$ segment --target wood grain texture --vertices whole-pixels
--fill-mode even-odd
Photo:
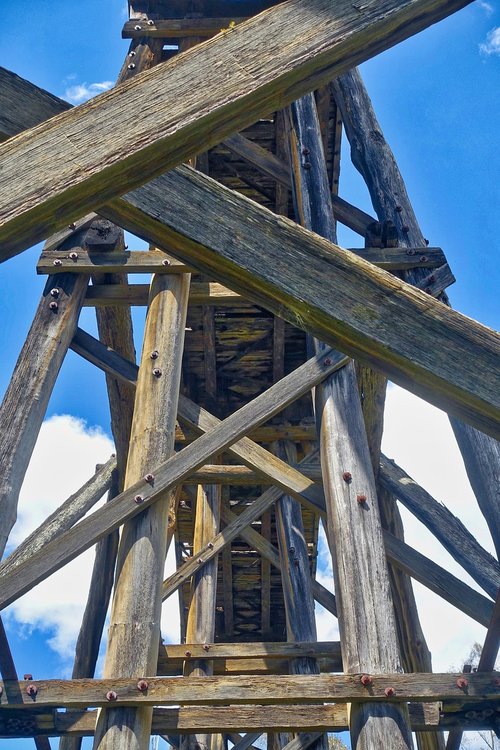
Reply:
[[[7,69],[0,67],[0,142],[26,129],[34,126],[72,107],[70,104],[27,81]]]
[[[232,415],[208,434],[202,436],[167,461],[156,467],[148,465],[146,470],[155,476],[154,487],[144,481],[139,481],[112,501],[79,523],[77,528],[68,531],[31,558],[31,560],[18,566],[14,576],[11,572],[3,578],[0,588],[0,607],[5,606],[48,575],[82,552],[122,523],[138,514],[183,480],[190,473],[203,465],[208,458],[219,453],[257,425],[266,421],[283,408],[309,390],[329,374],[345,364],[346,358],[338,356],[327,350],[323,356],[313,358]],[[143,499],[142,503],[134,502],[137,495]]]
[[[53,119],[49,125],[37,126],[0,146],[1,183],[6,187],[0,201],[0,241],[4,260],[97,206],[133,188],[245,127],[278,105],[282,106],[361,62],[429,26],[468,4],[469,0],[370,0],[360,9],[347,0],[339,0],[334,9],[328,0],[313,0],[305,6],[300,0],[289,0],[135,78]],[[227,76],[228,65],[236,74]]]
[[[500,584],[500,566],[493,556],[484,549],[456,516],[444,505],[438,502],[392,461],[383,456],[381,462],[380,480],[392,494],[396,498],[435,535],[452,556],[492,598],[496,597]]]
[[[211,37],[225,29],[229,28],[230,24],[235,25],[244,21],[246,17],[216,17],[212,18],[169,18],[141,20],[131,19],[124,24],[122,31],[122,38],[140,38],[145,35],[152,38],[158,37],[164,40],[170,37],[176,38],[193,37]]]
[[[8,536],[16,518],[18,496],[59,370],[62,364],[76,327],[88,281],[87,275],[77,279],[71,274],[49,276],[31,327],[16,364],[13,375],[4,397],[0,411],[0,461],[2,468],[0,480],[0,555],[4,551]],[[51,290],[55,290],[57,297],[51,296]],[[22,404],[19,399],[22,392]]]
[[[452,701],[454,705],[499,700],[500,687],[495,684],[499,672],[468,673],[466,691],[455,684],[463,675],[454,673],[434,674],[372,674],[372,684],[365,688],[360,681],[361,674],[341,675],[296,675],[262,676],[256,680],[253,676],[205,677],[184,677],[162,678],[146,676],[148,683],[147,691],[142,692],[137,689],[137,678],[124,678],[89,680],[41,680],[29,681],[37,688],[36,703],[38,708],[53,707],[110,707],[106,695],[111,690],[117,693],[116,706],[193,705],[254,704],[258,705],[327,702],[334,699],[336,703],[355,702],[370,703],[379,702],[380,706],[403,704],[407,702]],[[35,701],[27,694],[25,682],[2,681],[3,692],[0,703],[0,714],[9,708],[30,709]],[[385,691],[389,686],[395,690],[389,701]]]
[[[447,308],[427,295],[311,233],[224,188],[208,178],[183,167],[150,183],[140,190],[104,209],[106,214],[129,229],[164,246],[168,245],[177,257],[264,307],[384,373],[396,382],[440,406],[456,413],[476,426],[493,434],[499,434],[498,382],[495,375],[500,339],[494,332]],[[209,207],[219,218],[216,228],[203,220]]]

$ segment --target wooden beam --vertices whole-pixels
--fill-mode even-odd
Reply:
[[[140,38],[146,36],[153,38],[163,38],[205,37],[209,38],[228,28],[245,21],[247,17],[219,17],[217,18],[174,18],[139,20],[131,19],[124,24],[122,31],[122,39],[128,39]]]
[[[147,466],[148,472],[156,476],[153,486],[142,479],[102,508],[80,522],[76,528],[68,531],[27,561],[3,578],[0,593],[0,607],[6,606],[52,572],[58,569],[130,518],[143,511],[203,464],[211,456],[219,453],[236,442],[249,430],[268,419],[313,387],[329,374],[345,364],[346,358],[327,351],[322,356],[313,358],[232,415],[208,434],[203,435],[183,450],[159,466]],[[141,498],[141,503],[133,498]]]
[[[313,658],[328,657],[334,657],[340,660],[340,645],[338,641],[330,641],[324,642],[312,641],[302,642],[296,641],[294,642],[250,642],[240,643],[236,642],[220,643],[205,643],[201,645],[196,643],[176,644],[163,644],[159,649],[163,659],[179,663],[183,662],[186,658],[186,651],[189,651],[192,659],[232,659],[236,660],[267,659],[289,659],[301,657]]]
[[[152,733],[180,734],[196,731],[214,732],[219,730],[230,733],[237,731],[251,731],[262,727],[264,731],[312,731],[316,729],[342,731],[347,728],[347,707],[343,704],[321,705],[282,705],[277,711],[275,706],[183,706],[175,709],[159,708],[153,710]],[[51,736],[93,736],[97,711],[81,711],[69,712],[51,711],[44,713],[34,712],[27,709],[15,710],[6,709],[0,713],[0,737],[23,737],[32,729]],[[411,703],[410,708],[413,729],[434,731],[440,724],[438,703]],[[441,722],[452,723],[453,713],[446,713]],[[479,725],[473,728],[484,728]]]
[[[54,272],[54,260],[60,261],[58,268],[59,272],[82,273],[90,274],[95,272],[108,273],[187,273],[194,270],[179,261],[171,260],[160,251],[125,251],[109,254],[81,249],[75,258],[69,258],[68,252],[60,251],[43,251],[37,266],[37,274],[49,274]],[[349,251],[381,268],[388,270],[404,271],[414,268],[437,268],[445,263],[446,259],[441,248],[435,247],[393,248],[366,247],[364,248],[349,248]],[[220,285],[198,282],[191,292],[201,293],[202,289],[211,290],[225,289]]]
[[[355,356],[365,364],[379,369],[401,385],[493,434],[500,434],[498,394],[500,390],[494,374],[500,346],[500,337],[492,331],[449,309],[391,275],[309,232],[224,188],[187,168],[183,167],[128,195],[126,201],[114,201],[112,212],[108,203],[104,213],[134,232],[171,248],[176,256],[255,302],[333,345]],[[210,225],[203,219],[208,208],[220,217],[216,226]],[[280,272],[285,257],[288,274]],[[234,246],[235,233],[240,239]]]
[[[470,0],[387,0],[358,9],[346,0],[332,6],[330,0],[315,0],[305,7],[301,0],[287,0],[230,30],[94,99],[52,119],[43,129],[29,130],[1,146],[3,194],[0,198],[0,241],[3,261],[86,212],[158,175],[255,121],[261,115],[287,103],[367,59],[466,6]],[[243,76],[227,76],[227,66],[246,72]],[[127,122],[129,127],[116,130],[116,121]]]
[[[13,375],[4,397],[0,411],[0,460],[2,467],[0,479],[0,556],[3,554],[9,533],[16,520],[18,496],[47,407],[59,371],[76,328],[88,281],[88,276],[75,277],[71,274],[57,274],[49,276],[27,337],[17,361]]]
[[[382,455],[381,464],[380,481],[385,486],[395,499],[397,499],[434,534],[452,556],[492,598],[496,597],[500,584],[500,566],[493,556],[484,549],[456,516],[451,513],[446,506],[438,502],[392,461]]]
[[[125,287],[114,285],[108,285],[104,287],[89,285],[84,302],[84,306],[93,306],[97,307],[110,306],[143,306],[147,305],[149,290],[149,284],[132,284]],[[198,305],[251,307],[251,303],[239,294],[230,290],[222,285],[214,282],[194,282],[191,286],[189,301],[190,305]]]
[[[298,675],[262,676],[257,680],[252,676],[206,677],[182,677],[162,678],[146,676],[148,689],[140,692],[137,687],[137,678],[123,678],[88,680],[60,680],[30,681],[36,691],[35,701],[26,690],[26,682],[3,681],[0,714],[8,708],[32,708],[36,700],[36,708],[57,707],[84,707],[89,706],[109,708],[109,700],[106,696],[111,690],[116,694],[115,707],[131,707],[161,705],[223,705],[228,702],[232,704],[268,704],[315,703],[334,700],[338,703],[353,702],[367,703],[378,702],[383,705],[405,704],[409,701],[423,702],[432,701],[452,701],[454,705],[480,703],[486,701],[498,702],[500,695],[496,672],[467,674],[467,689],[459,687],[456,681],[464,678],[462,674],[449,673],[439,674],[416,673],[410,674],[373,674],[368,688],[361,683],[360,674],[344,675]],[[389,700],[385,692],[388,687],[394,690]]]

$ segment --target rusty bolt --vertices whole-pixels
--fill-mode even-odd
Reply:
[[[153,484],[155,478],[153,474],[149,473],[144,476],[144,481],[150,484]]]
[[[385,697],[392,697],[395,693],[395,689],[392,687],[388,687],[384,690],[384,694],[387,696]]]
[[[163,259],[162,261],[162,265],[165,266],[169,266],[170,264],[170,260],[168,259]]]
[[[190,658],[192,654],[191,651],[187,650],[185,652],[185,656],[188,658]]]
[[[26,680],[32,680],[33,678],[32,674],[28,673],[26,675],[25,673],[23,679]]]
[[[424,263],[428,261],[428,257],[424,255],[422,255],[419,260],[420,260],[421,263]]]
[[[75,230],[76,228],[76,223],[72,222],[68,225],[68,228],[71,230]]]
[[[203,646],[203,650],[206,652],[208,652],[210,648],[210,645],[206,643]]]
[[[465,690],[468,686],[468,682],[466,678],[461,677],[457,679],[456,684],[459,689]]]
[[[325,366],[329,366],[333,363],[332,362],[331,358],[325,358],[324,362]]]
[[[345,471],[342,475],[343,480],[347,483],[350,483],[352,480],[352,475],[349,471]]]
[[[148,690],[149,684],[146,680],[142,679],[138,681],[137,686],[138,690],[142,692],[144,692]]]
[[[358,503],[361,504],[365,503],[367,500],[367,499],[366,495],[362,494],[358,494],[356,498]]]
[[[36,686],[32,684],[31,684],[27,686],[26,691],[27,694],[34,699],[38,692]]]
[[[117,700],[117,693],[114,691],[111,690],[106,693],[106,699],[111,702]]]
[[[137,31],[139,31],[143,28],[139,25],[135,25],[134,28]]]
[[[62,261],[60,259],[56,259],[53,261],[53,265],[56,266],[60,266],[62,265]]]
[[[134,502],[137,504],[141,504],[143,501],[144,503],[144,498],[140,495],[139,494],[134,497]]]
[[[59,297],[60,290],[58,288],[54,288],[50,290],[50,294],[52,297],[57,298]]]
[[[136,69],[134,68],[136,67],[135,63],[131,63],[126,67],[130,70]]]
[[[402,211],[403,210],[401,206],[397,205],[395,208],[395,210],[397,213],[401,213]]]
[[[159,368],[154,368],[152,372],[154,377],[158,378],[161,377],[162,373],[162,370]]]
[[[76,261],[78,258],[78,253],[74,251],[73,251],[69,253],[69,258],[74,261]]]
[[[361,684],[366,687],[371,686],[373,681],[371,676],[364,674],[363,674],[360,679]]]
[[[54,311],[56,311],[58,308],[58,303],[54,300],[52,300],[49,304],[49,308]]]
[[[310,170],[312,166],[310,162],[304,162],[303,167],[306,170]]]
[[[159,354],[160,353],[156,350],[153,350],[150,355],[150,359],[154,360],[158,358]]]

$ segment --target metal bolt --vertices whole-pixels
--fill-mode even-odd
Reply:
[[[214,547],[213,543],[209,542],[207,546],[208,546],[209,549],[213,549]]]
[[[306,170],[310,170],[312,166],[310,162],[304,162],[303,167]]]
[[[424,238],[424,242],[426,246],[429,246],[430,242],[428,239]]]
[[[37,694],[37,689],[35,685],[31,684],[32,685],[28,685],[26,689],[26,693],[34,699]]]
[[[427,279],[427,281],[430,285],[431,284],[435,282],[435,277],[434,275],[430,275]]]
[[[349,471],[345,471],[342,475],[343,480],[347,483],[350,483],[352,480],[352,475]]]
[[[310,154],[310,149],[309,149],[306,147],[305,146],[302,150],[302,154],[306,156]]]
[[[116,701],[118,696],[116,692],[111,690],[106,693],[106,699],[111,702],[114,701]]]
[[[57,259],[53,261],[53,265],[56,266],[60,266],[62,265],[62,261],[59,259]]]
[[[420,256],[420,262],[423,263],[427,262],[428,261],[428,257],[424,255]]]
[[[128,56],[130,57],[134,57],[136,54],[136,52],[134,51],[130,51],[132,52],[129,52]]]
[[[134,497],[134,502],[137,504],[141,504],[143,501],[144,503],[144,498],[140,495],[139,494]]]
[[[204,564],[202,563],[204,562],[202,557],[199,557],[197,561],[199,565],[200,564]]]
[[[170,261],[169,259],[163,259],[162,261],[162,265],[165,266],[169,266],[171,262]]]
[[[384,694],[387,696],[385,697],[392,697],[395,693],[395,689],[392,687],[388,687],[384,690]]]
[[[411,248],[406,251],[406,254],[411,256],[416,254],[416,251],[413,249]]]
[[[500,687],[500,678],[495,678],[493,681],[493,683],[496,687]]]
[[[468,686],[468,682],[466,678],[461,677],[457,679],[456,684],[459,689],[465,690]]]
[[[139,31],[143,28],[139,25],[135,25],[134,28],[137,31]]]
[[[188,658],[190,658],[192,654],[191,655],[191,651],[187,650],[185,652],[185,656]]]
[[[402,229],[403,233],[408,233],[410,231],[409,226],[405,225],[403,227],[402,225]]]
[[[146,680],[142,679],[138,681],[137,686],[138,690],[142,692],[144,692],[148,690],[149,684]]]
[[[124,250],[128,250],[129,246],[126,244],[124,244]]]
[[[366,687],[372,685],[373,680],[371,676],[364,674],[363,674],[360,679],[361,684]]]
[[[72,222],[68,225],[68,228],[71,230],[75,230],[76,228],[76,223]]]
[[[203,650],[206,652],[208,652],[210,648],[210,645],[205,643],[203,646]]]
[[[397,205],[395,208],[395,210],[397,213],[401,213],[402,211],[403,210],[401,206]]]
[[[69,253],[69,258],[74,261],[76,261],[78,258],[78,253],[74,251],[73,251]]]
[[[366,495],[362,494],[358,494],[356,499],[359,504],[362,504],[366,502],[367,500],[367,499]]]
[[[32,674],[28,673],[26,675],[25,673],[23,679],[26,680],[32,680],[33,678]]]
[[[292,555],[295,553],[295,547],[293,546],[292,545],[289,549],[289,554]]]
[[[160,353],[156,350],[153,350],[150,355],[150,359],[154,360],[158,358],[159,354]]]
[[[131,70],[135,69],[136,65],[134,63],[130,63],[127,67],[130,71]]]
[[[147,21],[147,25],[152,26],[154,25],[154,21],[150,19]]]
[[[56,311],[58,308],[58,303],[54,300],[52,300],[49,304],[49,308],[54,311]]]
[[[59,297],[60,290],[58,288],[54,288],[50,290],[50,294],[52,297],[57,298]]]
[[[144,481],[150,484],[153,484],[155,478],[153,474],[149,473],[144,476]]]
[[[154,377],[158,378],[161,377],[162,373],[162,370],[159,368],[154,368],[152,372],[153,372]]]
[[[325,358],[324,363],[327,367],[328,366],[332,365],[332,361],[331,358]]]

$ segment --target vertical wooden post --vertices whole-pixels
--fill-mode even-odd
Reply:
[[[153,276],[136,392],[132,430],[125,482],[127,488],[150,473],[151,468],[170,456],[173,450],[186,316],[190,279],[189,274]],[[160,633],[161,587],[166,547],[170,495],[164,498],[127,523],[123,528],[118,555],[116,579],[104,672],[105,677],[142,677],[156,673]],[[111,708],[101,711],[96,728],[94,747],[100,750],[147,750],[153,709],[142,708]]]
[[[396,628],[378,509],[375,483],[357,388],[354,365],[350,364],[316,388],[316,409],[330,542],[335,573],[337,602],[344,669],[347,673],[364,672],[396,672],[401,670]],[[336,236],[319,126],[313,96],[309,95],[291,105],[290,149],[297,214],[306,227],[335,242]],[[352,746],[357,750],[379,747],[405,749],[412,747],[407,709],[389,703],[375,704],[351,705],[350,724]],[[322,345],[315,341],[314,346],[318,351]]]

